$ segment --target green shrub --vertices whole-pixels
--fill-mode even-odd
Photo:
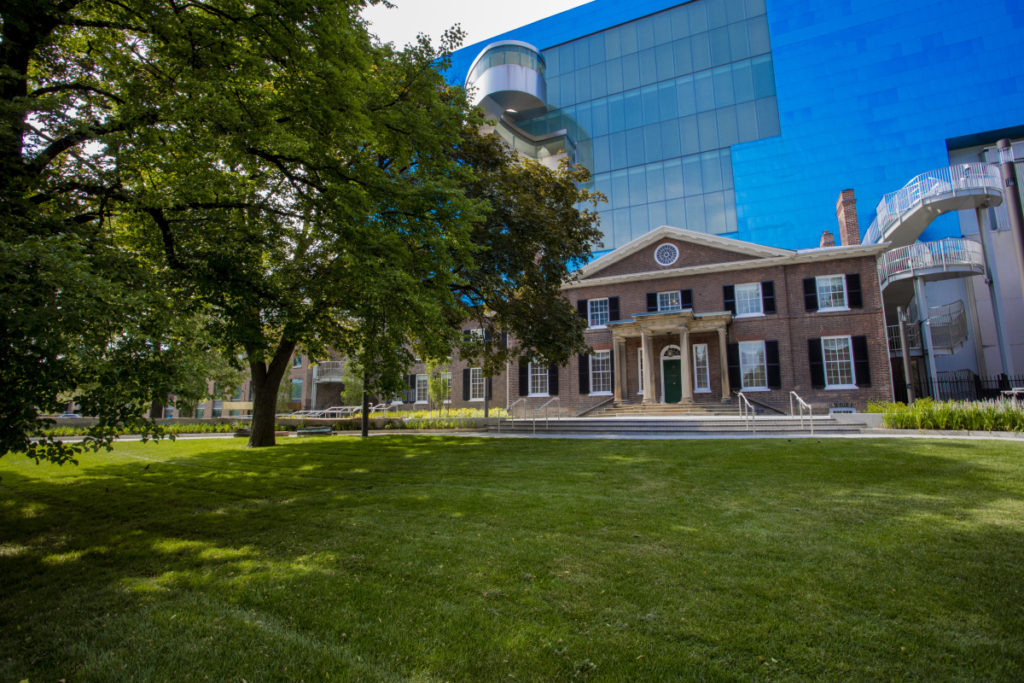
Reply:
[[[886,404],[883,412],[883,422],[886,427],[894,429],[923,429],[985,431],[1007,431],[1020,432],[1024,431],[1024,407],[1018,402],[999,399],[987,401],[951,401],[937,402],[930,398],[921,398],[909,406],[901,403]]]

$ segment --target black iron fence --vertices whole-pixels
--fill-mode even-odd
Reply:
[[[1007,376],[1006,374],[984,377],[971,373],[970,376],[939,378],[937,384],[928,376],[919,377],[915,389],[916,397],[928,396],[940,400],[982,400],[999,398],[1006,390],[1024,387],[1024,375]],[[907,403],[907,389],[901,382],[897,382],[895,388],[895,400]]]

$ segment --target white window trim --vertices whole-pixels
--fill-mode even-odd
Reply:
[[[415,393],[414,398],[414,404],[421,405],[429,404],[429,377],[427,374],[419,373],[415,375],[415,384],[414,389]],[[427,399],[419,400],[420,379],[422,377],[426,385]]]
[[[681,294],[680,290],[668,290],[657,293],[658,299],[658,312],[681,312],[683,310],[681,303]],[[674,295],[678,300],[679,306],[671,308],[662,308],[662,295]]]
[[[533,367],[536,365],[543,365],[545,372],[549,372],[547,365],[538,363],[530,362],[528,365],[528,397],[545,397],[549,396],[549,389],[543,392],[533,392],[533,385],[534,381],[533,374]]]
[[[843,293],[844,305],[839,307],[819,307],[816,312],[835,312],[850,311],[845,275],[839,274],[831,274],[833,275],[815,276],[815,292],[820,304],[820,292],[819,281],[826,278],[833,278],[837,277],[841,279]]]
[[[693,373],[694,393],[711,393],[710,374],[710,365],[709,344],[695,344],[691,346],[691,353],[693,365]],[[707,388],[697,388],[698,369],[697,362],[697,356],[694,350],[698,347],[704,347],[707,360],[707,366],[705,370],[704,376],[707,380]]]
[[[469,368],[470,374],[469,378],[470,382],[470,387],[469,391],[470,395],[469,402],[484,402],[486,395],[486,379],[482,375],[482,368]],[[477,398],[473,398],[473,372],[476,371],[480,373],[483,384],[483,395]]]
[[[590,383],[593,387],[594,369],[593,364],[594,366],[595,355],[598,353],[608,353],[609,359],[609,379],[611,384],[615,384],[611,380],[613,373],[613,369],[611,366],[611,353],[607,349],[602,351],[597,351],[589,356]],[[612,389],[607,391],[591,391],[589,395],[592,396],[609,396],[613,395]]]
[[[848,335],[834,335],[836,336],[822,337],[820,341],[822,354],[822,369],[825,380],[825,390],[829,391],[842,390],[855,390],[860,388],[856,383],[856,366],[853,354],[852,343],[852,338]],[[828,384],[828,362],[826,357],[825,342],[828,339],[845,339],[849,353],[850,375],[853,380],[853,384]]]
[[[734,283],[734,305],[738,308],[739,299],[736,293],[736,288],[746,286],[757,286],[757,299],[760,311],[751,313],[737,313],[734,317],[738,319],[760,317],[766,317],[763,308],[763,292],[760,282]]]
[[[596,325],[592,323],[592,319],[593,315],[592,310],[592,304],[596,301],[605,301],[609,322],[611,321],[610,314],[610,304],[608,296],[603,298],[591,299],[587,301],[588,325],[588,329],[606,329],[607,324]]]
[[[766,386],[762,387],[755,386],[753,387],[748,387],[744,385],[744,374],[742,347],[739,350],[740,376],[741,390],[745,392],[767,392],[771,390],[767,385],[767,360],[766,349],[764,340],[751,340],[744,342],[739,342],[740,345],[745,344],[760,343],[762,350],[763,366],[765,373],[765,380]]]

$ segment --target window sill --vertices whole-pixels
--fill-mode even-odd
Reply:
[[[587,329],[590,330],[602,330],[607,329],[607,325],[606,324],[603,324],[599,325],[589,325]]]
[[[712,390],[708,389],[694,389],[694,393],[697,394],[710,394]]]
[[[770,388],[766,387],[743,387],[740,391],[747,392],[767,392],[771,390]]]
[[[599,392],[592,392],[588,395],[593,396],[612,396],[614,392],[608,391],[601,391]]]
[[[738,314],[733,317],[736,319],[741,319],[754,318],[765,317],[765,313],[747,313],[743,314]]]
[[[425,405],[429,402],[427,401],[416,401],[415,400],[414,405]]]
[[[817,312],[821,313],[836,312],[849,312],[851,309],[847,306],[842,307],[822,308],[817,308]]]
[[[484,400],[484,398],[480,397],[482,398],[471,398],[467,400],[470,402],[483,402]]]
[[[551,395],[548,393],[531,393],[526,396],[529,397],[548,397]]]
[[[854,390],[860,388],[854,384],[845,384],[843,385],[826,385],[825,390]]]

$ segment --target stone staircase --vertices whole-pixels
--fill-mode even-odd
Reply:
[[[812,433],[811,419],[764,412],[753,418],[745,418],[739,415],[735,401],[717,404],[657,404],[645,406],[638,403],[612,404],[588,416],[556,419],[507,419],[491,426],[489,431],[516,434],[554,434],[608,436],[694,437],[719,435],[730,436],[807,435]],[[813,435],[858,434],[865,428],[864,424],[837,421],[829,416],[822,415],[813,417]]]
[[[611,404],[586,416],[596,418],[643,416],[684,417],[708,417],[713,416],[726,417],[738,415],[738,407],[735,400],[731,399],[726,402],[674,404],[643,404],[639,402],[627,402]]]

